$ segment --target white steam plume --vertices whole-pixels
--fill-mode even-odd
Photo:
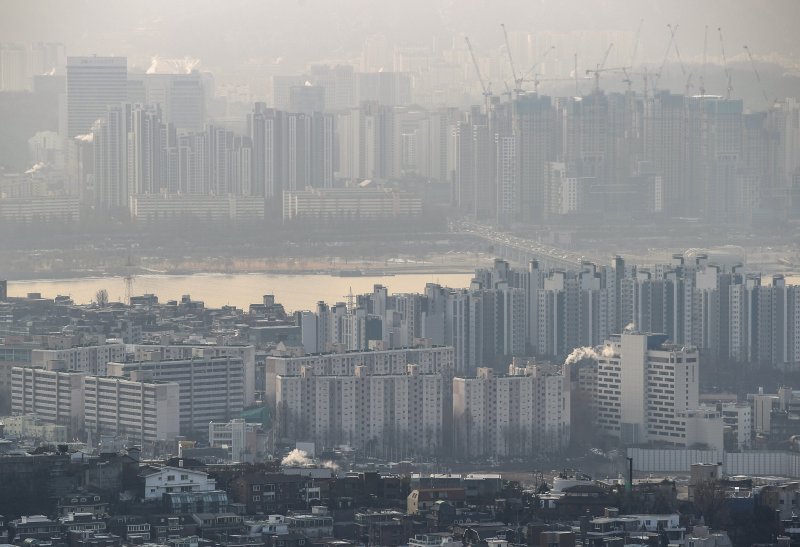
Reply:
[[[39,163],[34,164],[31,168],[26,171],[25,170],[25,174],[32,174],[37,172],[45,167],[45,164],[41,162],[37,162]]]
[[[591,347],[580,347],[573,350],[566,359],[564,363],[565,365],[574,363],[581,360],[586,359],[592,359],[597,360],[598,356],[595,350]]]
[[[281,462],[281,466],[294,467],[305,467],[313,465],[313,461],[309,458],[307,453],[304,451],[296,448],[287,454]]]
[[[630,322],[624,327],[623,331],[626,332],[632,332],[636,330],[636,326],[634,322]]]

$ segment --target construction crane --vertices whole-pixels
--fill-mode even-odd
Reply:
[[[670,31],[675,52],[678,60],[682,75],[685,76],[687,75],[686,70],[679,51],[676,35],[679,26],[677,23],[673,28],[671,24],[667,24],[668,28]]]
[[[733,90],[731,74],[728,66],[724,46],[723,34],[720,26],[718,29],[724,71],[727,81],[726,93],[726,97],[729,101]]]
[[[506,49],[508,57],[511,70],[512,76],[514,83],[514,87],[513,91],[515,95],[518,95],[521,90],[522,78],[518,76],[515,67],[511,50],[509,37],[505,26],[502,22],[501,27],[503,31]]]
[[[684,96],[688,96],[693,86],[693,72],[689,72],[686,82],[684,92]]]
[[[534,85],[534,92],[538,94],[538,88],[541,83],[560,82],[568,81],[571,82],[575,79],[571,77],[561,78],[540,78],[543,74],[538,73],[534,75],[534,77],[526,81],[532,82]]]
[[[482,94],[484,98],[485,108],[485,114],[489,116],[490,101],[492,96],[491,87],[491,83],[485,82],[480,71],[479,65],[475,56],[473,48],[469,38],[465,36],[465,41],[469,51],[478,79],[482,89]]]
[[[544,62],[551,51],[555,50],[555,46],[551,46],[542,56],[525,74],[520,77],[520,83],[527,82],[533,82],[536,90],[537,78],[540,74],[534,72],[536,68]],[[532,74],[534,78],[529,78]]]
[[[670,32],[670,36],[666,50],[663,58],[658,70],[655,75],[653,84],[653,88],[657,89],[659,84],[662,73],[664,69],[669,56],[670,51],[672,50],[676,32],[677,32],[678,24],[673,28],[669,23],[667,26]]]
[[[701,96],[705,96],[706,92],[705,83],[705,75],[707,64],[707,56],[708,34],[708,27],[706,24],[704,35],[704,41],[702,61],[702,66],[700,75],[699,80],[699,90]]]
[[[620,70],[620,68],[612,69],[606,69],[604,68],[608,58],[611,50],[614,44],[610,43],[601,62],[598,64],[594,70],[590,69],[586,69],[586,74],[594,74],[595,84],[594,88],[595,92],[599,92],[599,81],[600,73],[611,70]]]
[[[627,84],[628,90],[630,92],[632,87],[633,81],[631,76],[642,76],[644,86],[643,91],[643,96],[646,101],[648,94],[648,85],[650,74],[645,67],[641,72],[633,72],[628,69],[632,67],[622,67],[620,69],[624,76],[623,82]]]
[[[642,30],[643,26],[644,19],[640,19],[640,20],[635,37],[633,51],[631,56],[630,65],[632,68],[635,64],[635,61]]]
[[[769,107],[769,100],[758,71],[752,54],[748,46],[744,44],[744,48],[748,55],[748,57],[757,80],[761,91],[765,101],[767,107]]]

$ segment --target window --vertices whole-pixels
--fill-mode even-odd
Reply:
[[[181,480],[188,480],[189,477],[188,474],[182,474],[181,476]]]
[[[257,492],[261,490],[261,485],[257,484],[253,484],[255,485],[252,485],[252,491]]]
[[[259,495],[254,495],[253,498],[253,502],[256,502],[261,501],[261,496]]]
[[[174,481],[175,479],[175,475],[168,475],[166,480],[169,481]]]

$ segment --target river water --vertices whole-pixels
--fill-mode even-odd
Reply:
[[[339,277],[323,274],[286,275],[282,274],[245,274],[139,275],[133,279],[132,295],[151,293],[157,295],[160,302],[179,299],[183,295],[189,294],[194,300],[203,300],[208,307],[218,307],[230,305],[245,309],[252,303],[260,303],[263,294],[274,294],[277,302],[283,304],[287,311],[310,310],[321,300],[331,303],[344,301],[350,290],[356,295],[372,291],[373,285],[378,284],[386,286],[390,293],[423,292],[426,283],[431,282],[452,287],[467,287],[472,277],[471,273],[419,273],[388,276]],[[125,281],[123,277],[95,277],[52,280],[8,281],[8,296],[22,297],[30,293],[41,293],[42,297],[52,298],[58,295],[69,295],[77,304],[86,304],[94,300],[97,292],[102,289],[107,290],[110,302],[125,301]]]

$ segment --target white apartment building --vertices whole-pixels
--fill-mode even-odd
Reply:
[[[227,221],[261,220],[265,217],[264,198],[232,195],[227,196],[176,194],[131,195],[129,204],[131,217],[137,222],[142,224],[158,220],[179,220],[188,216],[197,219],[217,221]]]
[[[257,459],[257,433],[262,427],[262,423],[249,423],[242,419],[235,419],[228,422],[210,422],[208,426],[208,442],[211,447],[222,447],[228,450],[229,460],[233,462],[243,462],[254,463]]]
[[[730,432],[739,450],[749,449],[752,444],[753,425],[752,410],[749,404],[745,403],[722,403],[719,407],[725,427],[730,429]]]
[[[422,200],[412,194],[388,188],[313,188],[283,193],[283,221],[302,220],[322,222],[354,220],[376,220],[419,217],[422,213]]]
[[[598,353],[597,386],[595,395],[596,419],[598,428],[628,444],[661,442],[682,446],[698,442],[687,435],[687,419],[699,410],[699,382],[698,351],[694,348],[668,344],[666,335],[627,332],[607,340]]]
[[[200,358],[237,357],[242,359],[245,375],[245,406],[253,403],[255,399],[255,347],[251,345],[224,345],[196,344],[162,345],[140,344],[132,346],[135,361],[153,361]]]
[[[476,378],[453,378],[453,419],[455,431],[455,451],[463,457],[520,457],[536,453],[551,453],[564,449],[569,442],[570,416],[569,384],[560,373],[535,365],[521,367],[511,364],[508,376],[496,376],[490,368],[479,368]]]
[[[159,381],[176,383],[180,386],[179,401],[180,431],[181,435],[206,434],[210,421],[227,421],[237,416],[244,407],[244,366],[241,358],[233,357],[199,357],[190,359],[165,360],[124,363],[108,363],[108,376],[125,377],[133,381],[146,382]]]
[[[121,361],[125,360],[126,346],[121,343],[115,343],[92,346],[87,346],[58,349],[33,349],[31,353],[31,366],[45,368],[51,370],[61,370],[85,372],[86,374],[93,375],[105,376],[107,363],[113,361]]]
[[[375,351],[360,351],[337,353],[323,353],[300,356],[271,356],[266,359],[266,372],[265,385],[267,401],[274,405],[276,400],[276,379],[278,375],[286,377],[299,376],[304,368],[310,367],[316,375],[339,376],[353,376],[357,367],[365,366],[372,374],[396,374],[400,371],[404,371],[407,364],[415,364],[419,366],[420,374],[440,374],[447,378],[451,378],[454,370],[454,348],[442,346],[440,347],[406,348]]]
[[[84,407],[83,386],[84,373],[52,371],[36,368],[14,367],[12,371],[11,390],[11,410],[14,415],[34,414],[41,423],[65,426],[71,435],[77,435],[83,428]]]
[[[445,386],[448,381],[441,373],[425,373],[420,365],[405,365],[386,372],[376,372],[366,365],[358,365],[352,375],[332,375],[322,372],[317,374],[312,366],[304,366],[299,376],[276,376],[276,398],[279,426],[283,435],[292,439],[314,441],[319,448],[347,444],[370,454],[394,457],[438,454],[442,445]]]
[[[99,439],[100,435],[127,436],[131,442],[151,443],[160,440],[172,440],[178,435],[180,426],[178,405],[179,395],[179,384],[172,382],[141,382],[113,377],[86,376],[84,382],[84,408],[86,429]]]

